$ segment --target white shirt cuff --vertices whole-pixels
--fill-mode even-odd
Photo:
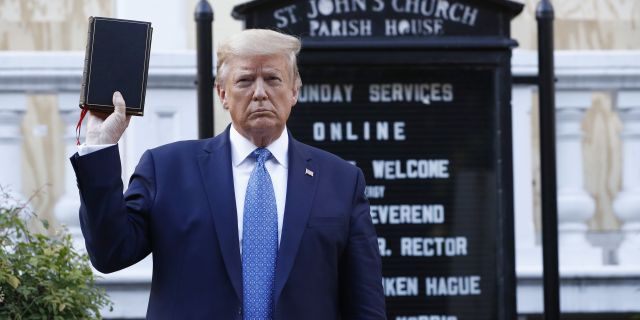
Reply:
[[[116,144],[109,144],[89,145],[83,144],[78,146],[78,152],[79,156],[83,156],[103,149],[112,146]]]

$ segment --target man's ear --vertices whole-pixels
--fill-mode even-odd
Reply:
[[[216,84],[215,87],[217,94],[222,104],[224,109],[228,109],[227,103],[226,100],[226,91],[223,86],[219,85],[221,84]]]
[[[294,88],[292,89],[291,106],[297,105],[296,104],[298,99],[299,90],[294,84]]]

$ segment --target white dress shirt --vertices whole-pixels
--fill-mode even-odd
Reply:
[[[242,250],[243,218],[245,195],[250,175],[257,160],[249,155],[258,147],[241,135],[232,125],[230,129],[231,154],[235,199],[237,211],[238,231],[239,236],[240,250]],[[273,156],[264,164],[272,180],[277,209],[278,229],[278,243],[280,243],[284,216],[284,209],[286,201],[288,170],[288,145],[289,141],[286,126],[280,137],[271,143],[267,148]],[[83,145],[78,146],[78,154],[82,156],[100,150],[113,145],[114,144],[96,145]]]
[[[242,250],[243,218],[245,196],[250,175],[256,163],[256,159],[250,155],[257,147],[250,141],[244,137],[231,125],[230,132],[231,155],[235,197],[237,212],[238,230],[240,245],[240,250]],[[284,216],[284,209],[286,201],[288,170],[288,135],[286,126],[280,137],[266,147],[273,156],[264,164],[272,180],[277,209],[278,229],[278,243],[280,243]]]
[[[93,152],[95,152],[108,147],[115,145],[116,144],[103,144],[91,145],[81,144],[83,145],[79,145],[77,150],[79,156],[83,156]]]

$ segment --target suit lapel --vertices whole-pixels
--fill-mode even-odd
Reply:
[[[317,176],[319,173],[317,169],[311,161],[311,157],[301,148],[301,144],[295,140],[290,136],[289,149],[288,153],[289,157],[289,164],[286,201],[284,213],[284,220],[282,233],[278,255],[275,277],[275,290],[274,301],[277,305],[280,294],[287,280],[293,265],[308,219],[311,210],[317,184]],[[313,176],[306,174],[307,168],[313,172]]]
[[[228,275],[239,299],[242,300],[241,262],[240,258],[239,243],[233,176],[231,165],[231,154],[229,138],[229,127],[224,133],[208,142],[198,159],[202,181],[206,191],[221,251]]]

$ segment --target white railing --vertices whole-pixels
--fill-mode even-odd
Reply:
[[[81,113],[78,105],[84,53],[78,52],[39,53],[29,52],[1,52],[0,57],[0,155],[0,184],[9,185],[13,191],[22,190],[22,165],[26,162],[22,158],[21,145],[22,141],[21,122],[26,113],[29,95],[38,94],[55,95],[55,106],[65,127],[64,139],[67,159],[77,151],[75,127]],[[143,118],[135,117],[119,145],[123,165],[122,176],[125,185],[143,151],[149,148],[173,141],[197,138],[197,120],[195,83],[195,54],[191,53],[173,54],[152,54],[145,105],[146,112]],[[148,299],[151,279],[151,256],[136,265],[121,271],[101,276],[100,284],[105,287],[115,305],[114,310],[103,315],[115,318],[144,318]],[[75,247],[84,250],[84,241],[80,230],[78,217],[79,199],[75,176],[69,161],[65,159],[64,190],[53,211],[57,220],[67,226],[73,237]],[[47,157],[51,156],[44,153],[35,156]]]
[[[563,312],[617,312],[640,311],[640,225],[640,97],[640,52],[561,52],[556,54],[557,96],[557,156],[562,308]],[[68,157],[75,152],[75,126],[79,113],[77,105],[83,53],[64,53],[2,52],[0,56],[0,155],[0,183],[13,185],[13,190],[22,190],[21,122],[27,109],[28,95],[43,93],[56,95],[59,115],[66,127],[64,138]],[[157,54],[152,56],[144,118],[136,118],[120,144],[123,167],[123,178],[126,182],[142,152],[148,148],[171,141],[196,138],[195,54],[191,53]],[[523,313],[540,313],[542,309],[542,264],[539,226],[534,223],[537,194],[534,187],[534,165],[537,152],[532,146],[532,113],[537,107],[534,103],[537,87],[529,85],[518,85],[513,88],[513,119],[516,252],[518,283],[518,312]],[[622,190],[615,196],[614,213],[622,224],[620,229],[607,232],[592,232],[587,222],[596,211],[595,198],[585,189],[582,141],[584,132],[581,125],[585,112],[591,105],[591,94],[597,91],[609,94],[623,126],[620,142],[622,146]],[[105,276],[101,282],[116,303],[115,310],[106,315],[110,317],[145,317],[151,271],[150,258],[134,267]],[[55,217],[69,227],[79,247],[83,244],[77,221],[78,196],[72,169],[66,160],[64,191],[55,208]],[[513,74],[525,76],[537,74],[536,52],[515,51],[513,61]]]
[[[561,287],[561,311],[566,312],[640,312],[640,245],[640,130],[640,53],[636,52],[557,52],[555,58],[556,70],[556,136],[559,248]],[[534,201],[540,201],[532,195],[540,196],[533,183],[536,170],[532,170],[532,159],[540,155],[532,147],[532,133],[537,131],[532,126],[532,97],[537,94],[537,87],[521,85],[513,88],[514,151],[514,176],[516,212],[516,252],[518,283],[518,312],[523,313],[539,313],[542,309],[542,264],[539,226],[535,227]],[[585,186],[585,175],[604,174],[614,176],[617,172],[596,172],[585,165],[584,136],[583,121],[587,110],[591,108],[594,92],[607,95],[617,118],[622,121],[622,134],[606,133],[609,139],[622,146],[622,154],[606,148],[598,151],[615,163],[616,156],[621,159],[622,190],[614,195],[613,213],[623,226],[617,230],[599,231],[589,227],[589,221],[596,212],[596,195],[588,192]],[[534,75],[537,69],[536,52],[517,52],[512,60],[514,75]],[[607,189],[617,189],[617,185]]]

